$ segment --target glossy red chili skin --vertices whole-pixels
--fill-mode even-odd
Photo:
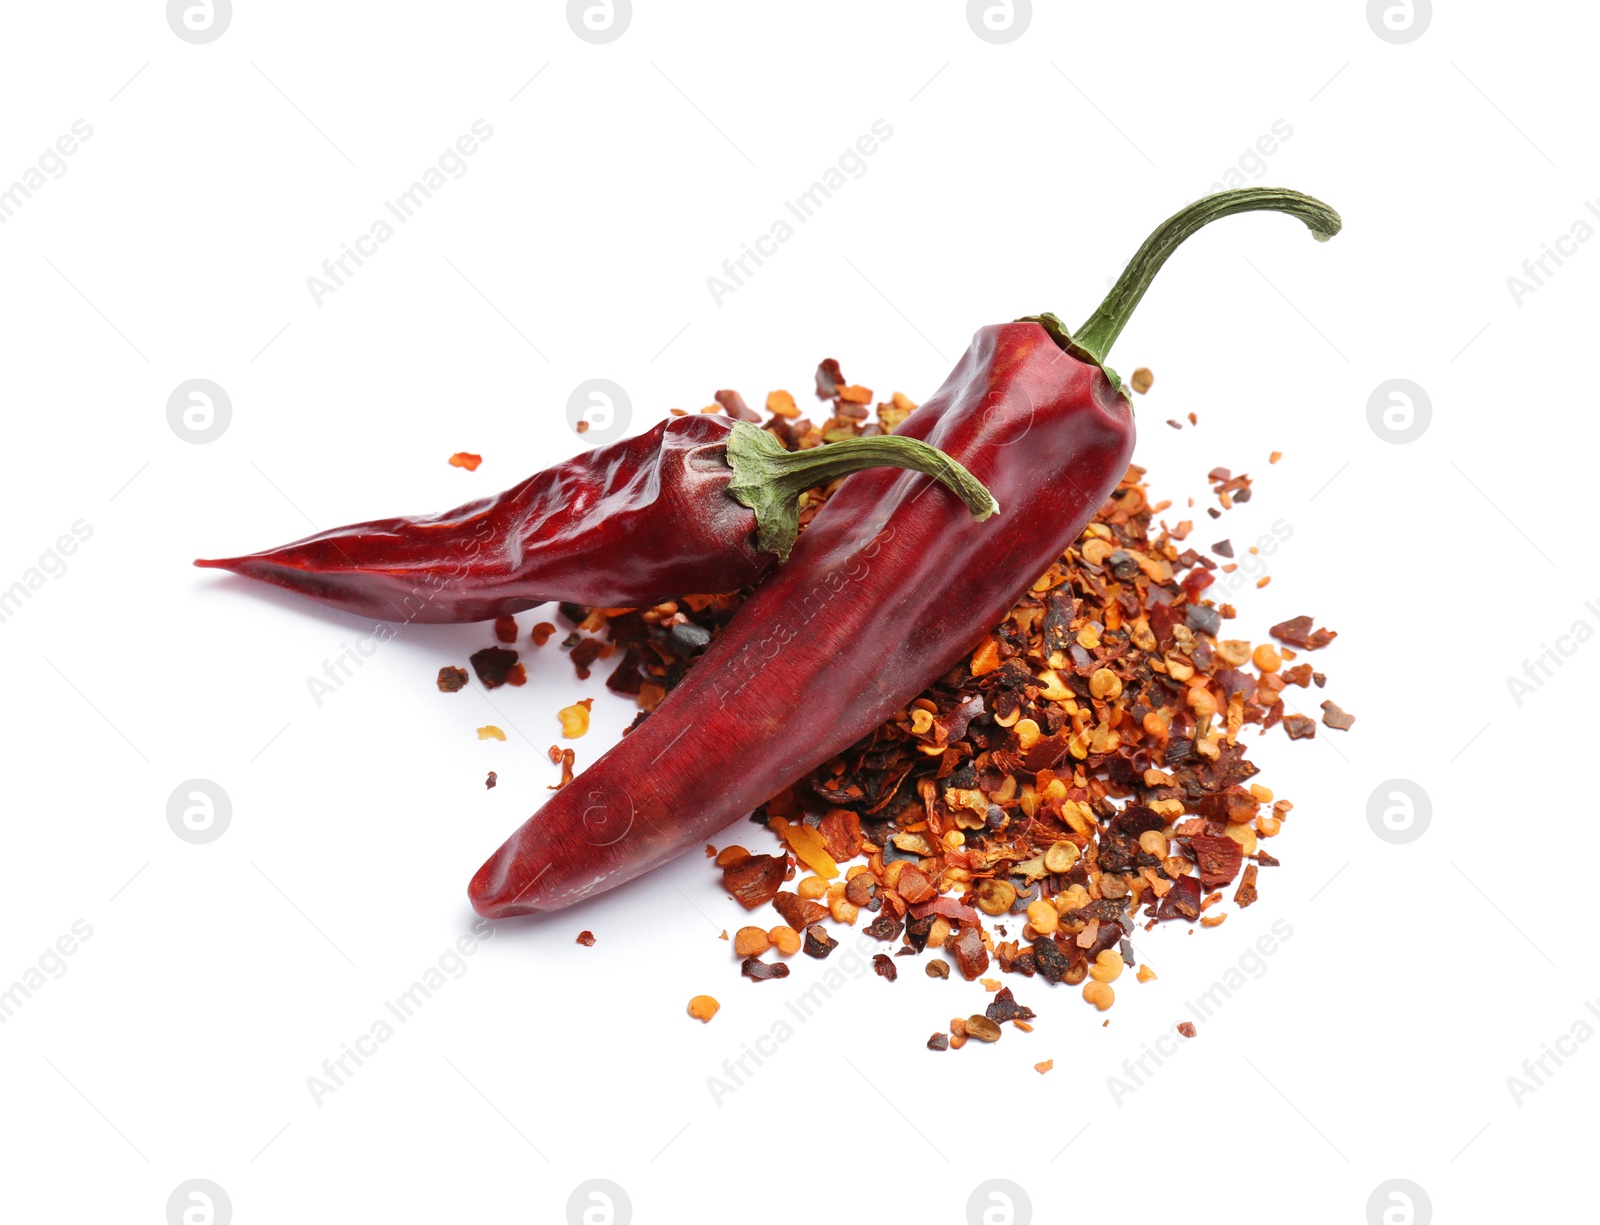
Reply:
[[[982,524],[925,476],[882,469],[856,474],[818,512],[785,565],[758,587],[684,680],[653,714],[542,807],[479,869],[468,889],[475,910],[491,918],[558,909],[622,884],[709,838],[877,727],[968,653],[1072,542],[1125,474],[1135,442],[1131,408],[1098,367],[1067,355],[1036,322],[984,327],[942,387],[897,430],[943,449],[989,487],[1003,510]]]
[[[196,565],[230,570],[375,619],[412,622],[458,622],[490,619],[556,600],[607,608],[648,606],[687,594],[735,591],[758,581],[778,560],[756,546],[756,515],[726,492],[733,475],[726,458],[726,439],[734,423],[721,414],[694,414],[668,419],[644,433],[596,448],[556,465],[501,493],[434,516],[378,520],[325,531],[288,545],[243,557],[200,561]]]

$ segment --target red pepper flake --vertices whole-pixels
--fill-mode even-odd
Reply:
[[[1326,700],[1320,704],[1323,711],[1323,723],[1328,726],[1340,730],[1348,730],[1353,724],[1356,717],[1344,711],[1331,700]]]
[[[720,390],[715,393],[714,398],[728,416],[736,420],[753,423],[759,423],[761,419],[759,414],[748,406],[739,392],[735,390]]]
[[[906,902],[914,904],[931,900],[937,892],[928,878],[915,866],[908,862],[901,871],[895,889]]]
[[[475,471],[483,461],[481,455],[462,451],[453,454],[448,461],[451,465],[471,471]]]
[[[957,967],[967,981],[973,981],[980,977],[989,966],[989,953],[983,942],[980,926],[964,925],[955,939],[947,944],[956,959]]]
[[[469,662],[483,685],[487,688],[494,689],[506,683],[518,660],[517,652],[499,647],[489,647],[474,653],[469,658]]]
[[[585,947],[592,947],[596,943],[596,939],[593,933],[588,930],[582,930],[576,938],[576,942]]]
[[[1259,897],[1256,884],[1258,873],[1258,866],[1252,863],[1246,866],[1239,886],[1235,893],[1234,903],[1242,909],[1254,903]]]
[[[486,789],[493,789],[497,783],[497,772],[491,770],[487,774],[485,785]]]
[[[517,641],[518,633],[518,627],[514,616],[507,615],[496,618],[494,622],[494,631],[497,641],[506,644],[513,644]]]
[[[879,953],[874,955],[873,960],[874,971],[880,976],[892,982],[897,979],[898,971],[892,958],[886,954]]]
[[[846,385],[838,388],[838,398],[846,403],[859,404],[870,404],[873,400],[873,393],[870,389],[857,385]]]
[[[1182,423],[1175,419],[1169,419],[1165,422],[1168,426],[1176,430],[1182,430]]]
[[[840,387],[847,384],[838,362],[832,358],[822,360],[817,369],[815,377],[817,399],[822,400],[834,398],[838,393]]]
[[[775,894],[771,899],[773,906],[785,920],[786,924],[797,931],[803,931],[828,917],[827,909],[814,901],[800,898],[797,893],[783,891]]]
[[[746,910],[752,910],[770,901],[774,901],[784,880],[788,865],[786,855],[751,855],[723,867],[723,886]]]
[[[948,1036],[945,1032],[941,1031],[935,1033],[930,1036],[927,1042],[927,1049],[935,1051],[946,1051],[949,1047],[949,1040]]]
[[[1310,650],[1326,646],[1337,637],[1337,633],[1325,628],[1313,630],[1313,618],[1306,614],[1272,626],[1269,631],[1272,636],[1295,646]]]
[[[991,1021],[1000,1022],[1018,1020],[1025,1021],[1034,1019],[1036,1015],[1032,1009],[1017,1003],[1010,988],[1006,987],[1000,989],[985,1010],[985,1014]]]
[[[1290,739],[1305,739],[1314,738],[1316,734],[1316,722],[1309,717],[1298,714],[1284,715],[1282,721],[1285,729]]]
[[[830,810],[822,819],[817,828],[829,855],[836,861],[845,861],[853,858],[861,852],[863,841],[859,814],[843,808]]]
[[[1191,1022],[1185,1021],[1177,1024],[1176,1028],[1178,1033],[1186,1038],[1194,1038],[1197,1033],[1196,1026]]]
[[[803,950],[809,956],[819,959],[825,959],[837,946],[837,941],[833,940],[819,923],[815,923],[805,928]]]
[[[574,776],[575,750],[568,748],[562,748],[553,744],[549,750],[549,758],[552,764],[559,764],[561,768],[561,777],[557,784],[550,785],[547,789],[558,790],[565,786],[573,780]]]
[[[440,691],[448,693],[458,692],[467,684],[469,677],[465,670],[452,666],[440,667],[437,678],[437,686]]]
[[[759,957],[752,956],[744,960],[741,965],[741,974],[757,982],[788,977],[790,971],[789,966],[783,962],[768,963],[761,961]]]
[[[553,624],[548,622],[541,622],[534,625],[531,632],[532,640],[536,646],[544,646],[557,631],[557,627]]]
[[[588,680],[592,674],[589,667],[600,655],[604,644],[599,638],[585,638],[572,648],[570,656],[580,680]]]
[[[1201,882],[1197,877],[1186,876],[1179,879],[1161,900],[1154,917],[1161,920],[1168,920],[1180,918],[1192,921],[1198,917],[1201,891]]]
[[[505,681],[512,686],[523,686],[528,679],[525,667],[521,662],[517,662],[507,671]]]
[[[1220,556],[1226,557],[1232,559],[1235,555],[1234,550],[1230,540],[1225,539],[1216,543],[1211,546],[1211,551]]]
[[[941,896],[911,907],[912,918],[920,919],[930,915],[939,915],[958,923],[980,926],[982,921],[978,912],[950,897]]]

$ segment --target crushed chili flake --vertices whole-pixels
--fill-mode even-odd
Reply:
[[[747,855],[723,866],[723,886],[744,909],[751,910],[774,900],[785,878],[788,862],[785,855]]]
[[[879,953],[873,956],[873,966],[876,973],[891,982],[897,979],[898,971],[892,958],[886,954]]]
[[[1310,717],[1298,714],[1289,714],[1282,717],[1283,725],[1290,739],[1305,739],[1314,738],[1316,733],[1316,723]]]
[[[1044,1060],[1033,1065],[1035,1071],[1042,1075],[1048,1072],[1054,1067],[1054,1060]]]
[[[594,934],[588,930],[582,930],[576,938],[576,942],[581,945],[587,947],[592,947],[596,941]]]
[[[448,464],[474,472],[482,462],[482,455],[462,451],[454,454],[449,458]]]
[[[819,959],[827,958],[837,946],[837,941],[831,938],[819,922],[805,928],[803,950],[809,956]]]
[[[1328,726],[1340,730],[1349,730],[1356,718],[1330,700],[1326,700],[1320,704],[1323,711],[1323,723]]]
[[[501,647],[488,647],[472,654],[468,660],[484,688],[493,689],[507,683],[513,669],[518,663],[517,652]]]
[[[1316,649],[1327,646],[1337,637],[1337,633],[1325,628],[1313,630],[1314,619],[1308,615],[1303,615],[1270,627],[1269,633],[1274,637],[1298,647],[1306,649]]]
[[[776,854],[714,859],[729,893],[749,910],[769,902],[814,957],[837,947],[821,924],[872,910],[865,934],[895,947],[873,957],[877,973],[896,956],[942,952],[925,963],[928,975],[974,981],[991,970],[1091,991],[1091,1005],[1110,1008],[1112,991],[1089,973],[1105,952],[1135,964],[1127,939],[1136,925],[1215,923],[1222,897],[1202,917],[1202,895],[1238,880],[1234,906],[1255,902],[1257,867],[1279,863],[1256,847],[1257,835],[1275,832],[1287,808],[1252,794],[1243,730],[1282,722],[1292,739],[1313,735],[1315,721],[1285,711],[1284,687],[1323,683],[1326,677],[1234,634],[1235,606],[1209,598],[1226,567],[1183,545],[1192,521],[1170,528],[1156,519],[1170,503],[1151,499],[1141,467],[1132,467],[1078,540],[963,662],[874,732],[768,801],[752,818],[777,836]],[[606,687],[634,699],[644,719],[680,681],[743,601],[736,593],[687,595],[649,609],[590,609],[563,603],[560,614],[595,638],[568,637],[577,664],[618,653]],[[788,392],[769,393],[765,428],[791,451],[894,430],[917,406],[898,392],[869,415],[870,390],[850,383],[831,358],[816,369],[816,393],[832,410],[820,423],[801,416]],[[1216,502],[1209,517],[1251,499],[1251,477],[1217,466],[1206,475]],[[1337,635],[1302,616],[1270,628],[1270,637],[1304,650],[1326,647]],[[832,867],[840,874],[814,898],[781,887],[795,876],[790,850],[805,851],[806,873]],[[958,1048],[971,1030],[958,1018],[929,1048]],[[1054,902],[1056,930],[1034,929],[1027,907]],[[833,490],[810,490],[801,517],[803,529]],[[760,979],[788,970],[750,957],[741,972]],[[1007,940],[1001,921],[1015,916],[1025,938]],[[1223,538],[1208,551],[1229,560],[1235,547]],[[532,629],[537,644],[556,631],[543,622]],[[722,408],[744,400],[719,392]],[[990,1006],[1011,998],[1003,987]]]
[[[439,669],[437,680],[437,686],[440,691],[449,693],[458,692],[468,683],[469,675],[464,669],[452,666],[444,666]]]
[[[1178,1023],[1176,1027],[1178,1032],[1185,1038],[1194,1038],[1197,1033],[1195,1025],[1191,1022],[1186,1021]]]
[[[937,1051],[946,1051],[949,1047],[949,1037],[945,1032],[941,1031],[931,1035],[927,1042],[927,1049]]]
[[[495,619],[493,627],[497,641],[504,644],[513,644],[517,641],[518,629],[514,616],[505,615]]]
[[[497,772],[491,770],[487,774],[485,785],[486,789],[493,789],[497,783]]]
[[[757,982],[788,977],[790,971],[789,965],[781,962],[767,963],[762,961],[757,957],[752,956],[745,959],[741,964],[741,974]]]
[[[561,768],[561,776],[558,783],[550,785],[548,789],[558,790],[564,787],[574,779],[575,750],[569,748],[563,749],[553,744],[549,750],[549,758],[552,764],[559,764]]]

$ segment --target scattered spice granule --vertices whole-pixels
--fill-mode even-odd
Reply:
[[[1041,1061],[1033,1065],[1036,1072],[1042,1075],[1053,1069],[1054,1063],[1053,1059]]]
[[[485,781],[485,785],[486,789],[493,789],[497,783],[497,772],[491,770],[487,774]]]
[[[927,1049],[935,1051],[946,1051],[949,1047],[949,1039],[947,1034],[941,1031],[931,1035],[927,1042]]]
[[[584,699],[578,703],[563,708],[556,713],[561,724],[563,737],[571,739],[581,737],[589,730],[592,699]]]
[[[1177,1024],[1176,1028],[1178,1033],[1186,1038],[1194,1038],[1197,1033],[1196,1026],[1191,1022],[1185,1021]]]
[[[592,947],[597,940],[591,930],[582,930],[576,938],[576,943],[586,947]]]
[[[468,683],[469,675],[464,669],[452,666],[445,666],[440,668],[437,678],[437,686],[440,691],[448,693],[458,692]]]
[[[1175,419],[1169,419],[1165,422],[1168,426],[1176,430],[1181,430],[1182,426],[1181,422]]]
[[[558,790],[564,787],[574,779],[575,750],[569,748],[563,749],[553,744],[549,750],[548,755],[552,764],[559,764],[561,768],[561,777],[557,783],[550,785],[548,789]]]
[[[766,963],[755,957],[749,957],[744,960],[741,966],[741,973],[757,982],[787,977],[790,972],[789,965],[782,963]]]
[[[1328,726],[1340,730],[1349,730],[1356,717],[1346,712],[1330,700],[1326,700],[1320,704],[1323,711],[1323,723]]]
[[[1270,627],[1269,633],[1274,637],[1298,647],[1310,650],[1325,647],[1337,637],[1337,633],[1325,628],[1313,630],[1314,619],[1308,615],[1303,615]]]
[[[514,617],[508,615],[496,618],[493,627],[497,641],[506,644],[512,644],[517,641],[518,633],[518,628]]]
[[[543,647],[557,631],[557,627],[548,621],[535,624],[531,632],[531,638],[536,646]]]
[[[715,998],[708,995],[697,995],[689,1001],[687,1011],[690,1016],[707,1024],[720,1009],[720,1004]]]
[[[448,460],[449,465],[475,472],[483,460],[481,455],[462,451],[454,454]]]
[[[479,740],[487,740],[491,739],[503,742],[507,739],[506,734],[498,727],[491,724],[477,728],[477,736]]]
[[[873,961],[873,966],[875,973],[891,982],[896,981],[898,973],[897,969],[892,958],[884,953],[874,954]]]
[[[1198,422],[1197,413],[1191,412],[1186,415],[1192,427],[1193,426],[1197,426]]]
[[[1314,738],[1316,733],[1316,722],[1309,717],[1298,714],[1283,715],[1282,723],[1290,739],[1307,739]]]
[[[1280,451],[1272,451],[1269,456],[1269,464],[1276,464],[1282,457],[1283,453]]]
[[[1121,947],[1137,925],[1202,922],[1201,896],[1238,880],[1242,864],[1277,864],[1255,842],[1276,833],[1287,809],[1250,785],[1259,768],[1246,755],[1245,729],[1283,723],[1292,736],[1314,734],[1315,721],[1285,712],[1284,688],[1326,678],[1281,665],[1293,649],[1325,648],[1336,635],[1304,616],[1246,641],[1234,605],[1209,599],[1219,566],[1186,544],[1190,520],[1170,529],[1156,519],[1171,502],[1153,500],[1135,464],[1079,537],[963,662],[865,738],[770,799],[751,818],[775,837],[771,855],[716,862],[729,895],[751,911],[771,902],[791,939],[815,955],[836,946],[821,925],[873,914],[862,933],[884,943],[884,956],[925,956],[928,976],[1001,981],[1008,975],[1076,988],[1102,1012],[1115,1002],[1111,982],[1134,957]],[[681,680],[743,601],[733,593],[688,596],[647,609],[590,609],[564,603],[560,614],[617,653],[606,687],[635,701],[643,719]],[[766,429],[791,451],[894,430],[917,406],[899,393],[870,411],[831,359],[817,368],[817,394],[832,410],[820,423],[801,416],[786,393],[768,395]],[[1251,499],[1251,477],[1218,466],[1206,475],[1222,510]],[[801,513],[802,529],[825,503],[831,489],[810,490]],[[748,958],[741,972],[762,979],[789,967]],[[956,1048],[967,1040],[964,1020],[935,1046]],[[1231,559],[1235,548],[1224,538],[1210,552]],[[1019,938],[1007,938],[1005,923],[1027,924]],[[1257,884],[1247,872],[1235,904]],[[1257,650],[1269,635],[1288,647]],[[1028,906],[1043,902],[1037,927]]]
[[[1147,367],[1137,367],[1129,378],[1129,384],[1134,391],[1142,395],[1148,392],[1153,384],[1153,374]]]
[[[507,683],[514,668],[518,666],[518,652],[502,647],[488,647],[474,653],[469,658],[469,662],[482,684],[490,690]]]

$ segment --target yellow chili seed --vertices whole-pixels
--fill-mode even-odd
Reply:
[[[1091,695],[1096,699],[1113,701],[1121,695],[1123,688],[1123,681],[1108,668],[1100,668],[1091,674],[1089,681]]]
[[[565,738],[577,738],[582,736],[589,730],[590,714],[589,708],[580,703],[562,708],[557,715],[562,727],[562,733]]]
[[[1084,982],[1082,995],[1084,999],[1095,1006],[1099,1011],[1104,1011],[1110,1008],[1114,1001],[1114,991],[1107,983],[1094,979]]]

